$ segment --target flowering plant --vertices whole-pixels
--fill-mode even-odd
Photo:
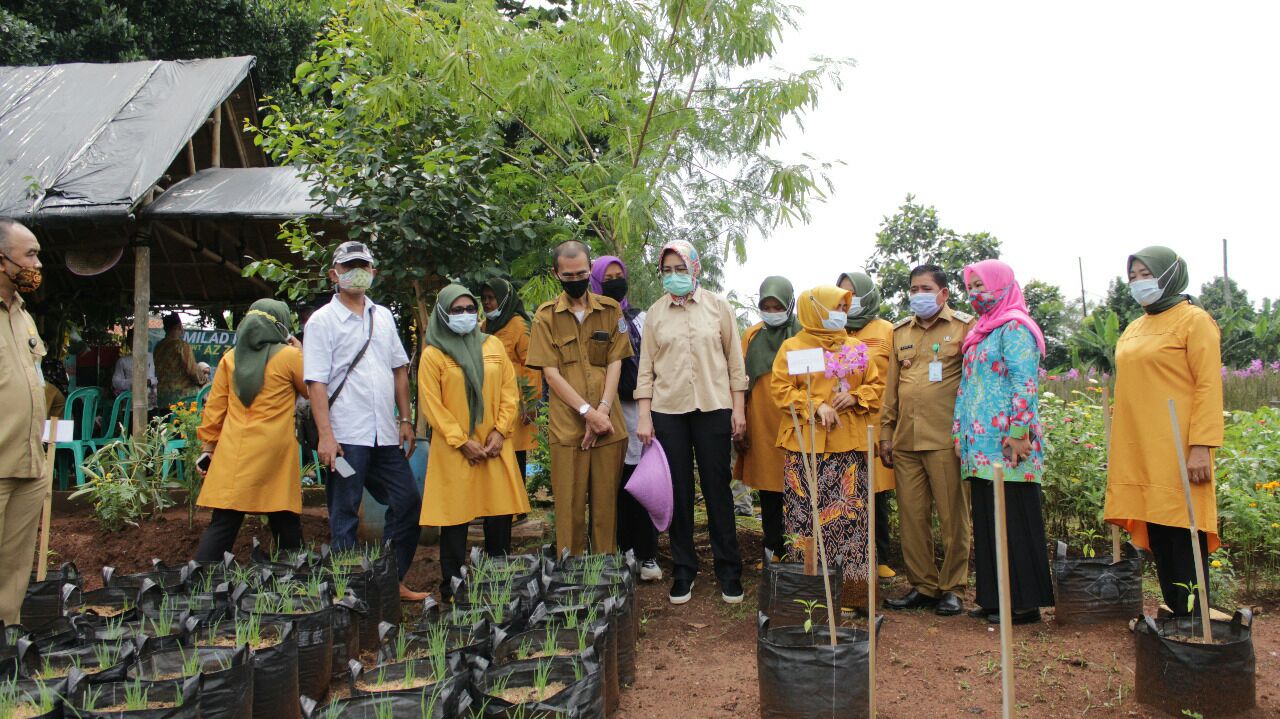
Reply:
[[[837,351],[824,351],[824,377],[829,378],[839,378],[839,391],[848,392],[850,388],[848,375],[865,370],[868,363],[868,353],[866,343],[859,343],[855,348],[845,344]]]

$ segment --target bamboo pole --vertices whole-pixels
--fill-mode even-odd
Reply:
[[[131,389],[132,395],[131,434],[136,437],[141,437],[147,426],[149,405],[148,370],[148,323],[151,294],[151,237],[149,229],[138,234],[139,243],[134,249],[134,311],[132,350],[133,369]]]
[[[820,517],[817,498],[817,483],[813,468],[810,464],[808,454],[805,449],[804,436],[793,404],[790,408],[794,431],[801,449],[802,461],[802,467],[806,475],[806,482],[809,489],[812,520],[812,530],[819,543],[819,549],[815,552],[818,556],[822,568],[823,582],[827,606],[828,622],[830,637],[830,645],[834,647],[837,643],[835,615],[827,561],[825,553],[821,551],[820,539],[821,535]]]
[[[868,572],[868,688],[869,716],[873,719],[876,715],[876,697],[875,693],[876,681],[875,661],[876,651],[876,604],[875,597],[878,578],[875,540],[876,528],[875,495],[875,479],[874,432],[872,426],[868,425],[867,430],[868,451],[867,456],[867,491],[868,501],[867,505],[868,521],[867,544]]]
[[[1002,716],[1006,719],[1011,719],[1015,698],[1013,677],[1012,636],[1012,615],[1007,538],[1007,525],[1005,499],[1003,466],[996,462],[994,469],[993,489],[995,513],[995,544],[996,552],[999,608],[1002,680]]]
[[[1189,532],[1198,587],[1202,637],[1205,644],[1212,644],[1211,624],[1208,618],[1210,610],[1208,599],[1208,587],[1199,538],[1199,532],[1194,507],[1182,438],[1174,400],[1170,398],[1167,403],[1172,427],[1175,450],[1182,482],[1189,521]]]
[[[1112,423],[1110,393],[1109,385],[1104,385],[1102,389],[1102,408],[1103,412],[1105,449],[1107,453],[1109,462],[1112,431]],[[1120,562],[1121,557],[1121,540],[1120,529],[1118,525],[1110,524],[1112,547],[1112,563]]]
[[[216,168],[221,167],[221,138],[222,116],[222,107],[220,103],[214,109],[212,117],[211,140],[211,167]]]
[[[36,581],[44,581],[47,575],[51,521],[51,506],[57,438],[58,416],[50,416],[48,427],[48,441],[46,451],[46,463],[45,474],[47,482],[43,503],[40,525],[40,535]]]

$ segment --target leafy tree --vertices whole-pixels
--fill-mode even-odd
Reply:
[[[1059,368],[1070,362],[1070,353],[1066,343],[1068,336],[1068,329],[1066,320],[1067,306],[1061,289],[1054,285],[1036,280],[1031,280],[1023,286],[1024,297],[1032,317],[1040,327],[1045,337],[1046,345],[1046,355],[1042,364],[1047,368]]]
[[[308,105],[297,111],[272,107],[259,140],[277,159],[307,167],[328,206],[342,209],[352,221],[352,234],[366,237],[389,262],[383,289],[413,303],[447,278],[465,276],[495,263],[517,278],[533,276],[549,264],[548,245],[576,237],[627,260],[641,295],[656,287],[651,271],[654,249],[670,237],[686,237],[703,252],[704,280],[713,287],[728,252],[743,256],[747,233],[806,218],[809,202],[824,195],[826,165],[784,164],[769,157],[764,149],[783,138],[785,125],[813,107],[822,84],[837,81],[842,62],[820,59],[809,70],[780,77],[758,77],[756,67],[773,54],[781,31],[792,24],[791,9],[775,0],[678,0],[650,5],[593,0],[576,4],[566,20],[551,22],[541,13],[511,12],[510,3],[353,0],[328,21],[311,60],[298,66],[296,82]],[[526,299],[542,293],[549,285],[535,278],[525,286]],[[257,266],[254,271],[289,273],[290,268]]]
[[[258,57],[257,73],[266,94],[287,90],[295,66],[306,55],[326,4],[320,0],[116,0],[12,0],[0,14],[0,34],[7,40],[0,44],[0,64],[29,65],[68,62],[120,62],[149,59],[183,59],[251,55]]]
[[[884,303],[902,313],[909,309],[910,270],[916,266],[928,263],[937,264],[947,272],[953,293],[962,288],[962,271],[964,266],[985,259],[999,257],[1000,241],[986,232],[959,234],[940,225],[935,207],[916,204],[914,195],[908,194],[896,214],[884,217],[876,239],[876,250],[868,262],[868,273],[879,280]]]
[[[1205,310],[1215,317],[1225,316],[1226,310],[1226,298],[1223,278],[1219,276],[1202,285],[1197,301]],[[1232,309],[1242,310],[1245,318],[1252,320],[1257,314],[1246,290],[1242,290],[1234,280],[1227,280],[1230,291]]]
[[[1128,323],[1144,314],[1142,308],[1132,299],[1127,282],[1122,278],[1116,277],[1109,283],[1107,293],[1103,304],[1090,313],[1101,311],[1110,311],[1117,316],[1118,325],[1121,332],[1127,327]]]

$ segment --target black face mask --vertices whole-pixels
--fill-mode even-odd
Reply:
[[[589,286],[589,279],[582,279],[580,280],[561,280],[560,283],[564,291],[572,299],[577,300],[585,295]]]
[[[620,302],[626,297],[628,289],[628,283],[626,277],[616,277],[618,278],[608,279],[603,281],[601,286],[603,295],[616,301]]]

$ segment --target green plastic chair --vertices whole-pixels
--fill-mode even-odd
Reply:
[[[93,444],[95,450],[112,442],[122,439],[130,433],[130,426],[132,411],[132,391],[124,391],[116,398],[112,405],[101,435],[92,437],[88,440]]]
[[[206,401],[211,389],[212,383],[210,383],[203,386],[196,395],[195,401],[200,409],[204,408]]]
[[[85,479],[82,464],[96,449],[93,438],[94,432],[94,421],[98,413],[97,409],[102,393],[99,387],[85,387],[74,390],[66,399],[63,419],[75,421],[75,432],[73,441],[56,443],[55,456],[55,470],[58,475],[60,489],[67,489],[70,476],[74,472],[76,486],[84,485]],[[74,464],[68,469],[64,463],[69,460]],[[58,464],[62,465],[62,470],[58,471]]]

